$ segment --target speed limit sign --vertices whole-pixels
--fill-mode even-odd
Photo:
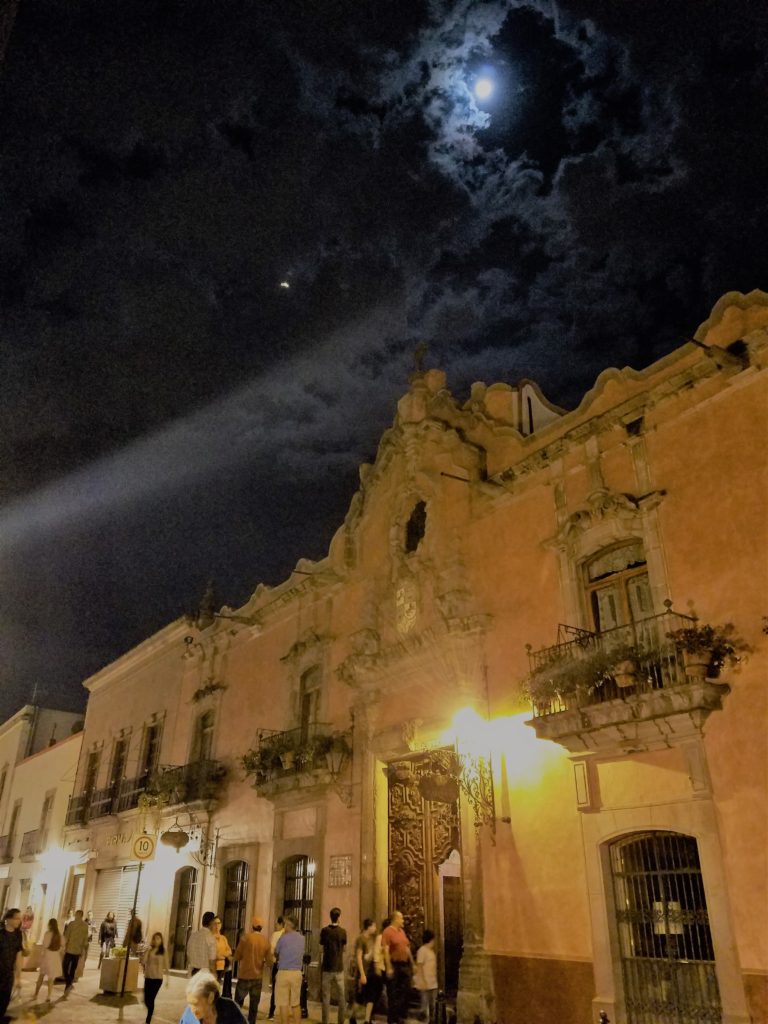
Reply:
[[[156,840],[155,836],[147,834],[141,834],[135,840],[133,846],[133,853],[136,859],[140,861],[147,861],[154,859],[156,848]]]

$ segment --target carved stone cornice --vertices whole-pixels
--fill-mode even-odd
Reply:
[[[647,512],[658,507],[666,493],[662,490],[653,491],[639,497],[605,488],[600,488],[590,494],[585,505],[571,513],[554,536],[544,543],[548,546],[571,552],[578,544],[583,535],[594,528],[612,520],[623,524],[628,527],[635,523]]]

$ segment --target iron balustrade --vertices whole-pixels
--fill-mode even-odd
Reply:
[[[41,848],[39,840],[40,836],[40,830],[36,829],[23,833],[19,854],[20,858],[31,857],[40,852]]]
[[[143,794],[154,795],[161,793],[170,805],[215,797],[226,772],[220,762],[208,759],[194,762],[181,766],[159,767],[154,773],[144,772],[139,776],[122,781],[118,784],[71,797],[65,821],[66,826],[81,826],[96,818],[117,814],[136,808]]]
[[[117,813],[132,809],[138,806],[140,797],[147,789],[150,777],[150,773],[146,771],[139,776],[131,779],[127,779],[122,781],[119,787],[119,791],[116,798],[116,805],[115,810]]]
[[[694,617],[668,611],[598,633],[570,627],[560,627],[559,632],[574,635],[573,639],[528,653],[531,673],[545,678],[547,665],[558,666],[557,672],[564,681],[563,691],[542,697],[534,694],[532,702],[535,717],[623,698],[629,694],[636,695],[684,685],[687,679],[682,653],[666,635],[697,621]],[[610,667],[587,686],[568,686],[568,664],[572,662],[574,679],[583,670],[585,662],[603,657],[609,662],[613,653],[619,661],[630,656],[635,668],[633,685],[629,688],[619,687]]]
[[[86,824],[89,818],[89,805],[92,793],[82,793],[78,795],[70,797],[65,822],[65,826],[76,826]]]
[[[179,766],[160,766],[147,783],[147,794],[157,796],[161,794],[169,805],[205,800],[216,799],[227,774],[222,762],[212,759],[202,759]]]
[[[287,730],[276,731],[263,729],[259,731],[257,748],[262,760],[263,769],[268,770],[274,775],[301,773],[327,767],[326,754],[332,747],[334,740],[333,726],[329,723],[312,722]]]

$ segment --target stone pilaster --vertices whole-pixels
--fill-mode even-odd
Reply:
[[[459,969],[459,988],[457,998],[457,1024],[473,1024],[478,1019],[484,1024],[496,1020],[494,985],[490,958],[484,948],[484,921],[481,843],[480,833],[475,830],[471,820],[473,816],[472,810],[463,801],[462,812],[462,875],[464,906],[464,922],[463,951]]]

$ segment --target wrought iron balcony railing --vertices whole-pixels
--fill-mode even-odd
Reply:
[[[669,611],[599,633],[572,628],[568,630],[574,639],[529,653],[530,666],[529,689],[535,717],[597,704],[623,697],[628,694],[637,695],[684,685],[687,679],[683,655],[667,634],[696,622],[694,618]],[[622,663],[632,672],[621,673]]]
[[[203,759],[180,766],[159,766],[147,782],[146,791],[148,795],[162,798],[166,804],[172,805],[203,800],[215,800],[219,795],[227,774],[225,766],[219,761],[212,759]]]
[[[224,767],[220,762],[208,759],[179,766],[160,767],[153,772],[145,772],[135,778],[123,780],[119,784],[71,797],[65,821],[66,826],[83,825],[96,818],[117,814],[138,807],[141,796],[145,793],[150,796],[162,796],[165,803],[175,804],[215,798],[226,775]]]
[[[89,806],[93,793],[82,793],[70,797],[65,820],[65,826],[81,826],[86,824],[89,819]]]

